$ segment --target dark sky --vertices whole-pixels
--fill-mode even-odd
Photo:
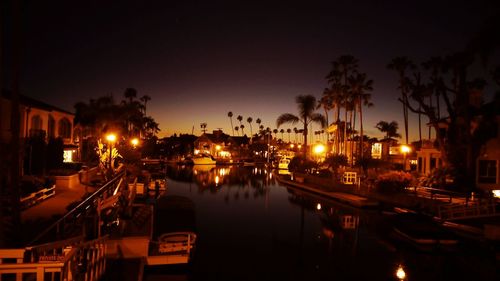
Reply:
[[[402,130],[402,109],[396,98],[398,94],[396,73],[386,69],[387,64],[394,56],[407,55],[418,63],[434,55],[445,55],[463,49],[468,41],[480,28],[486,19],[499,11],[495,1],[469,1],[465,4],[454,1],[303,1],[295,3],[284,1],[271,3],[254,1],[163,1],[157,4],[145,4],[139,1],[23,1],[23,33],[21,90],[25,94],[69,110],[78,102],[112,93],[117,100],[121,100],[125,87],[135,87],[140,96],[146,94],[152,97],[147,110],[160,124],[161,136],[176,132],[188,133],[194,125],[196,135],[200,132],[200,122],[207,122],[209,130],[220,128],[230,132],[227,112],[262,119],[265,126],[275,128],[276,117],[283,112],[296,113],[294,97],[300,94],[312,94],[319,98],[327,84],[324,78],[330,68],[330,62],[342,54],[352,54],[360,60],[360,70],[374,80],[374,90],[372,97],[375,107],[365,110],[366,130],[373,136],[380,135],[374,127],[379,120],[397,120]],[[417,135],[416,127],[409,133],[415,140]]]

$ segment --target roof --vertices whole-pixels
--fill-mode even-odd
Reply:
[[[57,111],[69,114],[74,115],[74,113],[68,111],[52,105],[46,103],[35,99],[24,95],[20,95],[20,104],[24,105],[29,107],[36,108],[48,111]],[[3,89],[2,93],[2,97],[3,97],[10,100],[11,96],[11,92]]]

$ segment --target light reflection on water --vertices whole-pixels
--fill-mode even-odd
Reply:
[[[387,219],[379,210],[362,210],[343,205],[278,184],[270,171],[258,166],[252,167],[228,166],[224,167],[206,166],[182,167],[168,167],[167,194],[188,196],[195,202],[197,214],[197,229],[199,236],[195,259],[184,277],[192,280],[287,280],[397,280],[396,272],[399,266],[403,266],[408,280],[472,280],[476,279],[495,280],[495,262],[482,252],[468,253],[467,248],[451,252],[424,252],[394,238],[391,234]],[[169,277],[168,270],[162,277]],[[151,274],[145,278],[153,279]]]

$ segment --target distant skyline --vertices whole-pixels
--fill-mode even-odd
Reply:
[[[132,3],[128,1],[106,2],[101,1],[76,3],[70,2],[21,1],[23,5],[22,20],[21,93],[71,111],[75,103],[110,94],[118,101],[122,99],[124,90],[129,87],[137,88],[138,96],[149,95],[152,99],[148,104],[147,112],[160,124],[160,137],[183,133],[201,134],[200,123],[206,123],[209,132],[221,127],[226,133],[232,133],[227,112],[233,111],[233,125],[238,115],[244,116],[245,133],[250,131],[246,118],[252,116],[254,132],[258,129],[255,120],[259,117],[265,127],[276,128],[276,119],[282,112],[296,113],[295,96],[311,94],[319,98],[327,84],[325,77],[330,69],[330,62],[341,55],[350,54],[359,59],[359,70],[375,81],[372,99],[375,106],[365,110],[365,134],[376,137],[383,136],[374,126],[379,120],[399,122],[399,134],[404,135],[404,130],[401,105],[398,101],[397,74],[385,68],[393,57],[406,55],[418,64],[432,56],[450,54],[463,49],[467,43],[480,29],[485,20],[498,12],[497,1],[471,1],[464,3],[453,1],[365,1],[336,1],[295,4],[286,1],[281,4],[208,1],[167,1],[156,4]],[[7,85],[10,47],[7,40],[2,40],[3,80]],[[410,140],[418,139],[417,115],[410,114]],[[11,34],[8,25],[2,24],[3,37],[8,38]],[[2,9],[2,18],[9,18],[8,9]],[[479,65],[476,72],[483,75],[485,70]],[[487,88],[485,92],[490,96],[494,89]],[[428,136],[426,127],[422,135]]]

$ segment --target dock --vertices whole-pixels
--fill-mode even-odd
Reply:
[[[379,205],[378,201],[357,195],[340,192],[335,192],[325,191],[315,188],[309,186],[301,182],[290,180],[284,179],[283,177],[276,175],[276,178],[278,182],[313,193],[321,195],[331,199],[345,203],[358,208],[364,208],[375,207]]]

